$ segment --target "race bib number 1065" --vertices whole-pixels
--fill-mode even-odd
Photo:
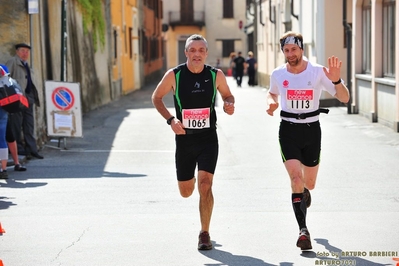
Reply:
[[[196,129],[209,128],[210,126],[210,108],[201,108],[197,109],[183,109],[182,112],[182,121],[185,128],[190,129]]]

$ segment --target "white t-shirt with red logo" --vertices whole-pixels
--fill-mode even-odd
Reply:
[[[317,64],[313,64],[308,61],[306,70],[298,74],[294,74],[287,71],[286,64],[275,69],[271,74],[270,89],[270,93],[280,95],[280,103],[281,110],[291,113],[307,113],[315,111],[319,109],[319,102],[323,89],[333,96],[337,93],[334,85],[326,76],[323,70],[323,66]],[[296,123],[308,123],[318,121],[318,115],[301,120],[283,117],[282,119]]]

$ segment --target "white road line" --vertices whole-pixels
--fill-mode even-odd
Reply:
[[[67,152],[73,152],[92,153],[111,153],[109,152],[116,153],[114,152],[119,153],[173,153],[176,151],[168,150],[93,150],[75,149],[71,149],[67,150],[62,150],[60,151]]]

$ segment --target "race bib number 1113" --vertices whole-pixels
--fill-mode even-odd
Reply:
[[[305,89],[297,89],[293,90],[288,88],[287,93],[287,108],[293,110],[305,110],[312,109],[314,104],[313,90]]]

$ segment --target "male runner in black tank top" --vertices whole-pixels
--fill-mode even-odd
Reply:
[[[200,214],[201,228],[198,245],[198,249],[203,250],[213,249],[209,234],[209,229],[214,201],[212,191],[212,184],[218,156],[218,140],[216,130],[216,122],[215,101],[218,90],[224,102],[223,110],[231,116],[234,112],[234,98],[227,84],[226,77],[222,71],[205,64],[208,53],[207,42],[203,36],[195,34],[186,39],[185,54],[187,58],[187,62],[167,71],[152,95],[152,101],[156,109],[165,119],[176,135],[176,152],[175,156],[176,162],[176,171],[180,193],[185,198],[191,195],[195,187],[195,169],[198,165],[198,187],[200,198]],[[173,117],[161,99],[173,90],[176,113]]]

